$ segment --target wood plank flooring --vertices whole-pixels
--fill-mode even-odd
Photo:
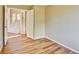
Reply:
[[[2,49],[2,54],[76,54],[76,53],[58,44],[45,38],[41,38],[41,39],[34,40],[28,37],[23,36],[20,36],[16,37],[8,39],[7,43],[3,50]]]

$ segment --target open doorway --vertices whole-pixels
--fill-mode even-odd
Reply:
[[[5,6],[5,45],[7,41],[7,40],[11,38],[13,38],[19,36],[23,36],[21,35],[25,36],[29,36],[27,37],[31,36],[33,39],[33,25],[34,27],[33,22],[34,24],[33,17],[34,17],[33,14],[33,10],[27,10],[16,8]],[[30,16],[30,17],[29,18],[29,16]],[[27,28],[28,28],[28,29],[27,30]]]
[[[6,25],[5,23],[6,28],[5,26],[6,30],[6,34],[9,36],[7,38],[13,37],[18,35],[25,34],[26,34],[25,31],[26,28],[25,27],[26,23],[25,25],[25,14],[24,10],[17,9],[8,7],[6,7],[5,11],[6,9],[6,14],[5,18],[6,20],[5,21]]]

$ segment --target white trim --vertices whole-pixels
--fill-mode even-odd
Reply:
[[[71,48],[66,45],[63,44],[55,40],[53,40],[53,39],[49,37],[44,37],[50,40],[55,42],[60,45],[73,51],[77,53],[79,53],[78,51]]]
[[[27,10],[18,8],[10,7],[6,6],[7,8],[16,10],[20,11],[18,10],[23,11],[28,11],[28,8]]]
[[[16,35],[14,36],[8,37],[8,39],[13,38],[18,36],[22,36],[20,35]]]
[[[41,36],[39,37],[34,37],[33,39],[35,40],[41,38],[45,38],[45,36]]]

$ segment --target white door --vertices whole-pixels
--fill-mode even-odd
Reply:
[[[5,34],[5,45],[8,37],[8,32],[7,32],[9,25],[8,26],[9,21],[8,21],[10,18],[9,19],[10,15],[10,11],[9,13],[10,9],[5,6],[5,22],[4,20],[5,26],[4,28],[5,32],[4,30]]]
[[[27,37],[34,38],[34,10],[28,10],[27,13],[26,17],[27,15],[27,22],[26,20],[27,26],[26,24],[27,28]]]

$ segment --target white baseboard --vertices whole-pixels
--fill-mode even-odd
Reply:
[[[45,36],[41,36],[39,37],[35,37],[33,38],[34,40],[42,38],[45,38]]]
[[[14,36],[8,37],[8,39],[20,36],[22,35],[16,35]]]
[[[49,37],[44,37],[50,40],[55,42],[60,45],[73,51],[77,53],[79,53],[79,52],[63,44],[58,42],[59,41],[56,41]]]

